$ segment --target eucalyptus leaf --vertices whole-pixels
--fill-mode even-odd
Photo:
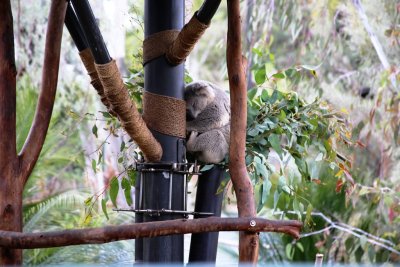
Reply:
[[[110,184],[110,188],[109,192],[110,198],[114,206],[117,207],[116,199],[119,191],[119,183],[117,177],[114,176],[111,180]]]
[[[103,200],[102,198],[101,203],[102,210],[107,219],[108,220],[109,220],[109,216],[108,216],[106,204],[107,202],[104,198]]]

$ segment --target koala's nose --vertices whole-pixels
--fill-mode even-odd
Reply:
[[[190,110],[186,110],[186,121],[191,121],[195,119],[195,118]]]

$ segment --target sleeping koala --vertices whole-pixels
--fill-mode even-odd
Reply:
[[[184,97],[186,102],[186,110],[187,130],[190,134],[187,143],[187,151],[195,155],[197,159],[205,163],[218,163],[222,161],[227,153],[229,148],[230,126],[230,100],[228,95],[221,89],[209,82],[203,81],[198,81],[186,85]]]

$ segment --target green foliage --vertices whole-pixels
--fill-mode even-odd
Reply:
[[[65,191],[73,187],[74,181],[80,178],[83,172],[82,164],[83,160],[83,155],[79,148],[80,141],[76,126],[73,126],[73,121],[66,116],[66,111],[56,107],[54,110],[45,142],[38,161],[25,187],[24,196],[25,201],[31,201],[38,202],[42,199],[46,199],[50,194],[54,194]],[[17,148],[20,152],[28,134],[35,113],[35,109],[38,96],[38,88],[32,85],[31,79],[24,75],[18,83],[17,94],[17,120],[16,124],[17,132]]]
[[[106,201],[102,201],[102,209],[107,215],[107,222],[104,221],[104,217],[97,212],[92,211],[90,218],[84,216],[85,212],[82,208],[82,203],[85,202],[85,206],[90,205],[92,197],[86,198],[89,193],[73,190],[57,195],[51,197],[44,201],[24,206],[24,232],[72,229],[80,228],[88,224],[93,227],[95,226],[99,227],[105,224],[118,224],[122,222],[134,220],[129,214],[113,213],[108,214],[105,205]],[[74,246],[55,248],[24,250],[24,265],[37,265],[42,264],[46,265],[74,263],[76,264],[89,263],[119,263],[132,260],[132,254],[127,252],[133,250],[134,246],[134,241],[127,241],[115,242],[107,244]]]
[[[256,198],[259,212],[265,205],[271,208],[279,208],[297,210],[300,218],[308,205],[312,207],[311,198],[308,194],[309,187],[317,186],[327,179],[334,179],[338,181],[350,180],[350,174],[347,168],[339,158],[336,144],[340,142],[346,144],[352,143],[349,132],[342,115],[331,109],[328,105],[317,99],[308,104],[298,96],[297,92],[288,92],[288,84],[295,83],[301,74],[301,69],[290,69],[267,75],[264,65],[253,70],[259,85],[248,92],[248,110],[247,149],[246,163],[255,188]],[[321,176],[321,169],[332,172],[330,176]],[[260,74],[264,75],[263,79]]]

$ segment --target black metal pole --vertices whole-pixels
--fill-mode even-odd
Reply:
[[[139,264],[143,262],[143,238],[139,238],[135,239],[135,263]],[[135,191],[135,209],[138,209],[142,207],[139,207],[140,197],[140,192],[141,188],[140,184],[141,180],[141,176],[136,178]],[[135,213],[135,223],[142,223],[143,221],[143,214],[137,213]],[[141,175],[141,172],[137,174]]]
[[[73,7],[81,25],[86,38],[96,63],[99,64],[105,64],[110,62],[111,58],[99,28],[96,22],[96,20],[89,3],[88,0],[71,0]]]
[[[197,19],[201,22],[207,24],[210,22],[212,18],[215,14],[221,2],[221,0],[205,0],[201,7],[200,8],[197,12]]]
[[[80,52],[89,47],[85,36],[79,21],[72,7],[70,2],[68,2],[65,19],[65,24],[79,52]]]
[[[205,172],[199,177],[196,196],[195,208],[195,212],[210,212],[214,214],[213,216],[220,217],[223,197],[223,192],[217,194],[217,191],[224,178],[225,171],[221,166],[216,166],[213,168]],[[192,234],[189,257],[189,263],[204,262],[212,263],[216,261],[219,232],[211,232],[209,233]],[[197,215],[193,218],[203,218],[206,216]]]
[[[166,173],[155,172],[151,173],[143,173],[143,209],[156,209],[169,208],[169,204],[173,210],[184,210],[184,176],[180,174],[167,175]],[[151,61],[145,65],[145,90],[156,94],[165,95],[183,100],[184,86],[184,65],[172,66],[168,63],[164,57],[160,57]],[[145,38],[155,33],[166,30],[173,29],[182,29],[184,21],[184,0],[145,0]],[[183,235],[176,236],[171,236],[152,238],[145,238],[143,241],[143,262],[168,262],[183,263]],[[185,155],[184,140],[176,137],[166,135],[153,131],[154,136],[161,144],[164,152],[161,160],[165,162],[176,162],[180,163],[184,162]],[[182,218],[182,215],[167,215],[155,216],[143,215],[144,222],[151,221],[158,221]],[[169,203],[170,199],[170,181],[172,181],[172,196],[171,203]],[[160,120],[162,120],[164,114],[160,114]]]
[[[65,23],[79,51],[83,50],[89,46],[95,60],[95,63],[100,64],[105,64],[110,62],[111,60],[109,53],[89,3],[87,0],[71,0],[68,6]],[[143,261],[143,238],[135,239],[135,260],[139,263]],[[137,179],[135,194],[135,205],[138,209],[140,187],[139,183],[140,179]],[[137,223],[143,222],[143,214],[136,214],[135,221]],[[70,5],[72,1],[73,9]]]

